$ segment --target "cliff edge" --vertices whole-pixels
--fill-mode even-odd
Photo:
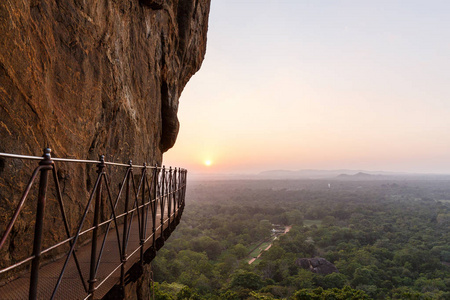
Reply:
[[[210,0],[128,0],[124,1],[34,0],[4,1],[0,4],[0,139],[0,152],[39,155],[44,147],[51,146],[54,156],[97,159],[98,154],[104,153],[109,161],[132,158],[140,162],[160,163],[162,154],[174,145],[178,131],[177,109],[179,96],[191,76],[200,68],[206,49],[206,38]]]
[[[188,80],[200,67],[205,54],[210,0],[102,0],[94,1],[72,0],[19,0],[0,2],[0,152],[40,156],[44,147],[51,147],[53,157],[58,157],[96,160],[103,153],[106,161],[125,163],[131,158],[135,164],[161,164],[162,154],[174,145],[179,127],[177,115],[179,97]],[[62,184],[70,225],[78,224],[87,198],[93,186],[95,170],[85,165],[62,164],[57,171]],[[31,172],[38,165],[0,158],[0,232],[3,233]],[[35,206],[30,202],[17,221],[6,246],[0,252],[0,264],[14,262],[26,255],[32,247],[33,225]],[[44,235],[53,240],[61,239],[65,233],[54,230],[58,227],[51,216],[53,202],[49,200],[48,213]]]

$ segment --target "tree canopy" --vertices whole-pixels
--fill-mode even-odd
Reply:
[[[229,181],[191,183],[188,190],[186,208],[180,225],[157,255],[152,264],[155,281],[160,283],[155,290],[158,299],[402,299],[450,299],[450,233],[448,229],[450,209],[450,182],[418,181],[387,182],[383,181],[333,182],[332,188],[328,188],[328,181],[316,180],[299,181]],[[298,258],[323,257],[337,267],[339,273],[324,274],[314,273],[295,264]],[[272,236],[273,232],[290,227],[289,233]],[[255,261],[249,264],[250,259],[256,257],[261,254]],[[170,289],[175,284],[179,289]]]

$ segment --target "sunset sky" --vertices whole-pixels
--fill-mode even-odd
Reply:
[[[253,173],[275,169],[353,169],[416,172],[450,173],[450,1],[381,0],[376,1],[346,0],[293,0],[251,1],[213,0],[211,6],[207,53],[201,69],[189,82],[182,94],[179,109],[180,131],[175,146],[164,155],[164,164],[184,167],[193,173]]]

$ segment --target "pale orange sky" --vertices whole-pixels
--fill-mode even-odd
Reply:
[[[450,2],[441,1],[245,1],[213,0],[211,10],[207,54],[201,70],[192,78],[183,92],[179,105],[180,132],[175,146],[164,155],[164,164],[185,167],[193,173],[252,173],[273,169],[350,169],[450,173],[450,90],[448,86],[450,65]],[[205,160],[211,160],[211,166],[205,166]]]

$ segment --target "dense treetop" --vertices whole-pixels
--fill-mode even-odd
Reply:
[[[160,251],[153,264],[156,298],[161,299],[382,299],[450,299],[450,181],[342,181],[304,180],[300,181],[237,181],[191,182],[189,186],[186,209],[179,227]],[[307,258],[323,257],[336,266],[340,272],[322,275],[301,268],[295,263],[298,258]],[[288,233],[275,239],[271,238],[273,224],[292,227]],[[247,263],[261,244],[270,246],[253,264]]]

